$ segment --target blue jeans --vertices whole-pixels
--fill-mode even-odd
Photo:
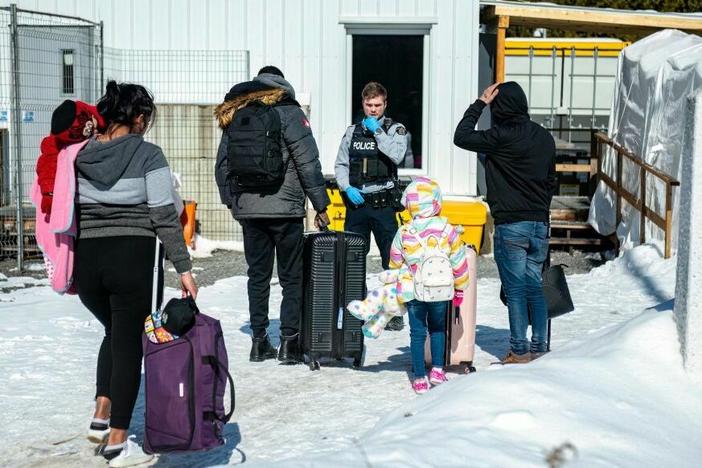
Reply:
[[[426,376],[425,354],[425,343],[428,329],[430,336],[430,346],[433,367],[443,367],[446,335],[446,314],[448,305],[447,301],[439,302],[422,302],[412,299],[407,305],[410,329],[410,348],[415,378],[421,378]]]
[[[513,223],[495,225],[494,242],[494,256],[507,300],[510,326],[510,344],[512,352],[516,354],[524,354],[528,352],[545,352],[547,348],[547,308],[542,287],[542,269],[548,253],[548,224],[543,222],[522,221]],[[530,319],[531,314],[532,336],[530,347],[526,334]]]

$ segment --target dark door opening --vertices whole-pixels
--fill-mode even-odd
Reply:
[[[388,91],[388,105],[385,115],[405,125],[411,136],[411,149],[401,167],[412,168],[422,168],[422,137],[423,73],[424,39],[422,35],[353,35],[352,76],[352,123],[359,123],[363,118],[361,92],[365,84],[371,81],[380,82]]]

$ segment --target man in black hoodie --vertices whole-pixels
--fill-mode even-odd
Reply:
[[[265,66],[253,80],[235,85],[225,97],[224,102],[215,108],[215,114],[223,131],[215,167],[215,174],[221,200],[231,211],[234,218],[242,225],[245,257],[248,267],[248,290],[250,321],[253,336],[250,361],[261,361],[277,357],[282,363],[291,364],[300,361],[299,338],[299,319],[301,315],[303,283],[303,222],[306,196],[317,213],[315,223],[319,228],[328,225],[329,221],[326,211],[329,201],[319,159],[319,152],[308,121],[295,98],[294,89],[276,66]],[[230,139],[236,130],[231,124],[236,113],[248,106],[269,106],[278,113],[280,139],[279,145],[284,165],[284,177],[280,184],[265,191],[236,189],[230,167]],[[270,287],[275,255],[277,261],[278,275],[283,291],[280,316],[280,347],[278,351],[272,346],[267,335]]]
[[[454,144],[461,148],[486,155],[485,163],[488,203],[495,222],[494,254],[508,305],[510,328],[510,353],[504,358],[503,363],[524,363],[546,352],[547,326],[547,310],[542,288],[542,268],[548,253],[548,228],[550,203],[556,187],[555,172],[555,143],[549,132],[529,119],[527,99],[521,87],[515,82],[491,85],[466,111],[455,132]],[[485,131],[474,130],[484,107],[491,105],[493,126]],[[531,311],[532,337],[530,345],[526,336]]]

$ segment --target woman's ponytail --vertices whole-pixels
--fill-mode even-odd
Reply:
[[[99,100],[97,104],[97,110],[104,118],[107,126],[115,124],[127,125],[131,128],[139,115],[143,115],[145,120],[144,124],[146,128],[152,123],[156,108],[154,103],[152,94],[144,87],[138,84],[124,83],[119,84],[113,80],[107,82],[105,94]]]

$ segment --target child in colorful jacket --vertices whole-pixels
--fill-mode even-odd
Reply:
[[[429,384],[438,385],[447,380],[443,367],[446,335],[446,313],[449,300],[437,302],[423,301],[417,300],[424,295],[415,292],[416,283],[415,276],[422,267],[427,250],[441,251],[449,261],[453,276],[453,304],[459,306],[462,301],[463,293],[469,282],[467,261],[465,247],[455,227],[448,223],[447,218],[439,216],[441,210],[442,196],[441,190],[437,182],[427,177],[417,177],[406,189],[402,198],[402,203],[407,209],[412,218],[411,222],[400,227],[393,241],[390,253],[390,268],[399,269],[397,288],[398,301],[406,305],[410,326],[410,347],[414,373],[413,388],[417,394],[426,393],[429,389]],[[427,381],[424,353],[427,329],[430,335],[430,345],[432,360],[432,367]]]
[[[37,183],[41,193],[41,202],[38,206],[48,222],[50,217],[56,176],[59,152],[70,145],[85,141],[94,134],[104,130],[105,125],[104,120],[98,112],[96,107],[81,101],[66,100],[53,111],[51,121],[51,133],[43,139],[40,145],[41,153],[36,164]]]
[[[104,128],[104,120],[95,107],[81,101],[66,100],[53,111],[51,121],[51,133],[43,139],[40,146],[41,152],[36,164],[36,174],[31,191],[31,199],[36,208],[35,219],[35,228],[36,240],[44,256],[45,266],[52,289],[60,294],[75,294],[75,288],[72,282],[73,272],[73,249],[77,228],[74,206],[76,192],[75,159],[78,152],[91,136]]]

